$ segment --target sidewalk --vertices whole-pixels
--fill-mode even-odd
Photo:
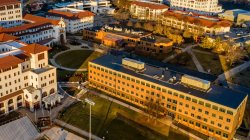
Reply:
[[[191,57],[195,65],[199,72],[201,72],[206,73],[206,72],[203,68],[195,55],[191,49],[187,50],[188,53]]]
[[[58,125],[64,128],[66,128],[73,131],[86,137],[89,137],[89,132],[86,131],[73,126],[57,119],[54,121],[57,125]],[[101,138],[97,136],[92,134],[91,138],[95,140],[103,140]]]

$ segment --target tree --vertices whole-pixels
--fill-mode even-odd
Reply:
[[[243,58],[245,55],[245,51],[243,51],[239,48],[241,47],[231,46],[230,46],[227,51],[226,53],[226,57],[229,64],[231,66],[236,62]]]
[[[142,26],[140,22],[136,22],[135,27],[136,28],[142,28]]]
[[[132,27],[133,26],[133,22],[129,20],[127,24],[127,26]]]
[[[213,43],[212,39],[207,36],[203,38],[202,41],[201,45],[199,45],[203,48],[212,49],[214,47],[213,44]]]
[[[180,35],[176,35],[176,43],[179,45],[184,42],[184,40],[182,36]]]
[[[161,35],[163,34],[164,28],[162,24],[158,23],[159,24],[156,24],[154,31],[154,33],[157,33]]]
[[[183,33],[183,37],[186,38],[191,38],[192,37],[192,33],[191,33],[187,30],[186,29]]]
[[[148,22],[149,23],[145,23],[143,27],[145,30],[152,31],[154,30],[154,25],[153,27],[152,23]]]

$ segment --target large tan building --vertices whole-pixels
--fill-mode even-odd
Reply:
[[[145,1],[135,1],[131,3],[130,7],[130,11],[131,15],[132,15],[140,19],[147,20],[157,20],[160,15],[165,11],[167,11],[169,7],[163,4],[153,2]]]
[[[169,115],[177,122],[211,137],[224,140],[232,140],[237,128],[241,125],[247,100],[247,94],[239,93],[229,89],[212,84],[213,76],[197,72],[192,72],[166,65],[157,67],[155,63],[145,63],[134,59],[124,58],[121,56],[106,55],[89,62],[88,67],[88,78],[91,87],[96,88],[118,98],[149,110],[155,110],[157,107],[161,115]]]
[[[6,28],[15,26],[23,24],[22,23],[22,9],[21,2],[18,0],[0,0],[0,26],[6,27],[8,27]]]
[[[230,21],[213,17],[205,16],[188,12],[180,11],[174,11],[170,10],[163,13],[161,18],[160,19],[163,25],[169,26],[182,30],[187,30],[193,33],[202,33],[211,34],[215,35],[222,34],[229,32],[232,24]]]
[[[201,14],[206,15],[217,15],[217,14],[222,12],[223,10],[221,5],[219,5],[218,0],[171,0],[170,4],[170,8],[172,9],[179,10],[187,11]]]
[[[48,64],[48,47],[36,44],[32,44],[28,45],[19,41],[16,41],[17,37],[11,36],[7,34],[0,34],[0,98],[0,114],[8,113],[21,107],[25,107],[33,111],[37,108],[40,108],[42,105],[46,107],[52,106],[61,100],[62,96],[57,93],[57,89],[56,68]]]

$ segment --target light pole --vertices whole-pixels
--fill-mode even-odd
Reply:
[[[90,113],[89,117],[90,115],[89,120],[90,120],[89,123],[89,140],[91,140],[91,135],[92,137],[91,130],[91,106],[94,106],[95,104],[96,103],[91,100],[87,98],[85,98],[85,102],[89,104],[90,106]]]

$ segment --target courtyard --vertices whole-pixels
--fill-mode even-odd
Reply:
[[[55,58],[55,62],[61,66],[64,67],[74,69],[78,69],[87,68],[88,61],[90,61],[102,55],[101,54],[101,53],[90,50],[69,50],[71,51],[67,51],[60,54]]]

